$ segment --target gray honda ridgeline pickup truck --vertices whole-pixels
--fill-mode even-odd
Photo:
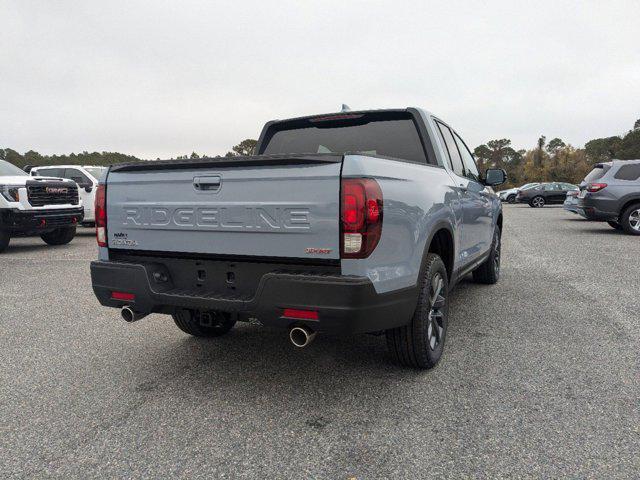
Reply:
[[[480,283],[493,284],[499,280],[502,216],[501,203],[489,187],[505,182],[505,171],[496,168],[480,173],[465,142],[448,124],[422,109],[402,109],[348,112],[271,121],[262,130],[254,156],[140,162],[111,166],[98,187],[95,212],[99,259],[91,264],[93,290],[102,305],[119,308],[125,321],[135,321],[152,312],[170,314],[180,330],[195,336],[214,337],[227,333],[237,321],[286,329],[293,344],[302,348],[311,342],[318,331],[336,334],[385,332],[389,349],[396,361],[409,367],[432,368],[442,356],[448,324],[449,292],[455,283],[469,273]]]

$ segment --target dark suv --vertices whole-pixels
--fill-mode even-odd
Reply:
[[[606,221],[614,228],[625,231],[630,234],[640,235],[640,159],[636,160],[614,160],[610,162],[596,164],[591,172],[585,178],[586,188],[582,190],[578,198],[578,213],[589,220]]]
[[[578,191],[579,187],[572,184],[561,182],[545,182],[531,188],[518,191],[516,201],[520,203],[525,203],[534,208],[539,208],[543,207],[547,204],[563,204],[569,191]]]

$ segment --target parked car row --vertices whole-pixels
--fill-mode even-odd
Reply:
[[[516,203],[516,199],[518,191],[530,188],[539,185],[539,183],[528,183],[518,188],[513,188],[496,192],[501,201],[509,203]]]
[[[502,201],[510,203],[525,203],[534,208],[540,208],[550,204],[562,204],[565,210],[580,215],[588,220],[606,222],[612,227],[634,235],[640,235],[640,159],[636,160],[615,160],[594,165],[593,169],[579,185],[562,182],[529,183],[521,187],[497,192]]]
[[[6,161],[0,161],[0,252],[4,251],[8,246],[12,237],[39,236],[49,245],[64,245],[74,240],[77,225],[89,225],[94,223],[94,195],[103,167],[60,166],[30,168],[30,174]]]
[[[519,190],[516,197],[517,203],[525,203],[534,208],[541,208],[548,204],[563,204],[569,192],[579,192],[579,187],[570,183],[558,182],[545,182],[528,188]]]

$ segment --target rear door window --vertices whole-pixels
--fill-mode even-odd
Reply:
[[[624,165],[618,169],[614,176],[615,179],[625,180],[632,181],[640,179],[640,163],[636,164]]]

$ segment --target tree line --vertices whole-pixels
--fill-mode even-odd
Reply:
[[[84,165],[105,166],[116,164],[143,160],[137,157],[116,152],[89,152],[85,151],[77,154],[73,153],[66,155],[42,155],[34,150],[30,150],[22,154],[10,148],[0,148],[0,160],[5,160],[21,168],[28,166],[59,165]],[[246,155],[251,155],[255,146],[258,141],[251,139],[245,139],[225,154],[224,157]],[[208,156],[192,152],[191,154],[178,156],[174,159],[203,158]],[[220,158],[222,155],[217,155],[213,158]]]
[[[515,150],[512,146],[511,140],[506,138],[491,140],[475,148],[474,154],[481,172],[490,167],[503,168],[507,171],[508,183],[503,187],[519,186],[528,182],[561,181],[578,184],[592,168],[595,163],[616,159],[640,159],[640,118],[625,135],[599,138],[588,141],[582,149],[566,144],[561,138],[553,138],[548,141],[544,135],[540,136],[535,146],[528,150]],[[85,165],[108,165],[126,162],[139,161],[137,157],[116,152],[92,152],[72,153],[68,155],[42,155],[35,151],[31,150],[23,154],[9,148],[0,148],[0,159],[8,161],[21,168],[28,166],[72,164]],[[246,155],[251,155],[257,143],[254,139],[245,139],[226,153],[223,157]],[[177,159],[202,158],[207,156],[192,152],[191,154],[178,156]],[[217,155],[213,158],[218,158],[223,155]]]
[[[594,139],[587,142],[583,148],[577,148],[567,144],[559,138],[554,138],[548,141],[544,135],[540,136],[535,146],[528,150],[515,150],[511,145],[511,140],[507,139],[492,140],[475,148],[474,155],[481,171],[490,167],[503,168],[507,171],[508,183],[503,188],[515,187],[531,182],[560,181],[579,184],[596,163],[608,161],[612,159],[640,159],[640,119],[635,122],[632,129],[622,136],[614,136]]]

